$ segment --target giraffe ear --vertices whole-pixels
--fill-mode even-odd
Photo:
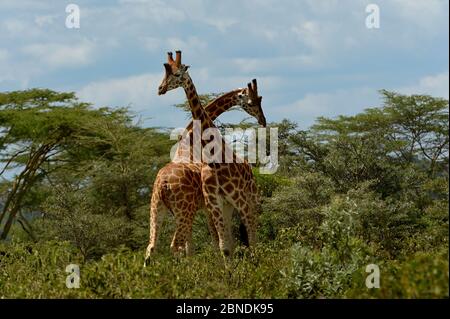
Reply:
[[[190,65],[185,65],[185,71],[187,71],[190,67]]]
[[[166,74],[171,74],[172,72],[172,70],[169,64],[168,63],[164,63],[164,67],[165,67]]]

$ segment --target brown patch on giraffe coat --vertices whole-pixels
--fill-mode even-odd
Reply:
[[[231,183],[226,184],[225,186],[223,186],[224,189],[227,193],[231,193],[233,191],[234,187]]]

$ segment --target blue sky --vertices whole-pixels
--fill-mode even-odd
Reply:
[[[273,0],[217,1],[188,0],[180,1],[138,0],[91,1],[83,0],[64,1],[54,0],[0,0],[0,91],[5,91],[41,87],[64,91],[75,91],[81,99],[99,106],[130,106],[135,113],[142,116],[146,126],[161,126],[180,127],[186,124],[186,114],[172,106],[185,100],[182,89],[159,96],[155,93],[162,78],[166,51],[179,49],[183,50],[183,62],[192,66],[190,72],[199,93],[223,92],[242,87],[253,78],[257,78],[267,121],[277,121],[286,118],[296,121],[303,129],[312,124],[317,116],[335,116],[339,114],[354,114],[368,107],[381,105],[377,90],[388,89],[408,94],[421,93],[448,98],[449,73],[448,12],[448,0],[388,0],[384,1],[332,0],[277,1]],[[65,27],[66,5],[72,2],[81,8],[81,29],[69,29]],[[380,7],[380,29],[367,29],[365,23],[367,15],[365,9],[372,2]],[[223,121],[237,121],[245,116],[240,112],[231,112],[223,117]]]

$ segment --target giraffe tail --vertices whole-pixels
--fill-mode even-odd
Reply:
[[[170,211],[164,202],[164,198],[159,187],[154,186],[152,193],[151,199],[150,212],[150,220],[149,243],[146,252],[145,256],[144,267],[148,264],[151,255],[156,249],[157,241],[158,237],[162,224],[164,213]],[[154,184],[157,185],[157,183]]]
[[[247,230],[243,222],[241,221],[240,220],[239,231],[239,236],[241,243],[247,247],[249,247],[249,243],[248,234]]]
[[[239,239],[242,244],[247,247],[249,247],[249,241],[247,229],[241,218],[240,217],[239,232]],[[235,208],[233,214],[236,214],[237,212],[237,211]]]

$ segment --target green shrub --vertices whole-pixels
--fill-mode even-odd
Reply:
[[[320,224],[322,219],[320,208],[324,205],[328,203],[333,193],[333,187],[331,181],[319,173],[307,173],[296,178],[288,185],[279,187],[273,194],[271,198],[267,198],[263,203],[263,212],[260,217],[260,236],[262,240],[272,240],[276,238],[282,229],[286,228],[297,227],[299,237],[307,241],[315,242],[315,231]]]
[[[128,237],[131,231],[131,225],[124,218],[106,214],[97,214],[92,211],[92,206],[84,191],[79,191],[64,189],[53,196],[49,197],[44,206],[44,217],[40,219],[35,224],[40,239],[47,240],[52,239],[71,242],[80,252],[83,257],[87,259],[101,256],[110,249],[116,247],[124,242],[124,238]]]
[[[283,281],[284,285],[285,293],[288,298],[340,298],[345,290],[352,282],[354,272],[363,264],[366,259],[364,255],[364,249],[355,247],[363,245],[353,238],[351,239],[353,248],[351,258],[344,262],[330,247],[325,247],[320,250],[315,250],[299,245],[293,246],[291,254],[291,260],[289,265],[283,272],[284,277]]]
[[[156,254],[148,267],[143,268],[143,251],[131,251],[127,248],[113,250],[98,260],[90,260],[84,263],[81,255],[67,243],[59,244],[49,242],[31,248],[33,253],[28,253],[25,246],[12,244],[2,246],[2,251],[8,251],[8,257],[0,258],[0,298],[174,298],[270,298],[281,297],[281,269],[287,261],[287,254],[267,246],[257,246],[252,253],[238,249],[234,259],[225,265],[222,256],[210,248],[206,249],[192,257],[184,258],[176,258],[166,254]],[[65,268],[72,263],[78,264],[80,268],[80,289],[70,289],[65,286],[66,275]]]
[[[356,272],[352,286],[345,294],[348,298],[449,298],[449,261],[448,249],[444,249],[438,252],[434,252],[430,253],[422,252],[417,253],[403,260],[390,261],[379,264],[380,274],[380,288],[376,288],[368,289],[365,285],[365,277],[368,275],[363,268]]]

